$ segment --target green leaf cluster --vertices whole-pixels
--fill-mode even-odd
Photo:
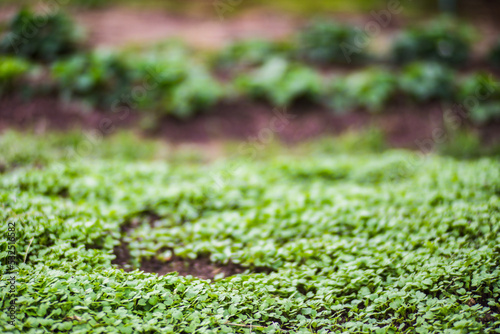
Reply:
[[[0,56],[0,97],[5,94],[13,91],[17,87],[19,87],[22,81],[33,67],[30,63],[19,58]]]
[[[309,102],[317,100],[322,91],[322,80],[320,75],[311,69],[299,64],[289,62],[283,58],[272,58],[266,62],[259,68],[248,74],[241,75],[235,79],[235,86],[242,92],[254,98],[266,100],[276,106],[284,106],[293,103],[300,99],[309,101]]]
[[[31,10],[27,9],[21,9],[13,18],[10,22],[7,30],[0,42],[0,53],[7,54],[44,62],[51,62],[68,55],[75,53],[80,47],[82,37],[82,33],[75,25],[70,17],[61,11],[48,12],[38,14]]]
[[[296,46],[298,58],[306,60],[314,63],[327,64],[333,63],[342,64],[349,64],[352,62],[359,62],[365,59],[367,55],[365,50],[361,50],[352,54],[348,58],[349,52],[349,48],[356,47],[358,38],[362,38],[362,31],[352,26],[339,24],[335,22],[327,21],[317,21],[304,28],[297,36]]]
[[[452,66],[459,66],[465,64],[469,57],[471,47],[470,42],[472,31],[465,26],[459,25],[448,20],[441,20],[433,23],[426,27],[417,27],[408,29],[402,32],[393,43],[391,52],[393,59],[396,63],[406,63],[414,61],[433,61],[438,62]]]
[[[52,64],[51,75],[54,80],[56,89],[64,100],[79,99],[98,107],[115,110],[126,108],[130,110],[142,110],[162,114],[171,114],[181,118],[190,116],[215,104],[222,96],[224,91],[221,85],[210,76],[206,69],[200,64],[193,64],[192,59],[176,52],[167,55],[154,53],[148,54],[115,53],[104,51],[96,51],[86,54],[81,54]]]

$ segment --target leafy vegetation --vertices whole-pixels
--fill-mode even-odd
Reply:
[[[139,108],[163,114],[171,114],[184,119],[213,105],[223,97],[225,92],[221,84],[213,78],[204,66],[191,59],[187,60],[182,54],[177,54],[167,57],[164,55],[154,55],[143,59],[133,60],[136,62],[135,68],[138,72],[138,82],[143,88],[143,96],[137,99]]]
[[[108,107],[119,100],[123,94],[130,93],[131,89],[132,79],[131,74],[124,61],[114,54],[109,52],[101,52],[97,51],[87,54],[79,54],[67,59],[54,63],[51,69],[51,75],[62,98],[66,100],[77,99],[82,99],[92,105],[103,107]]]
[[[487,156],[500,158],[500,143],[492,143],[487,145],[481,140],[481,136],[478,132],[471,130],[458,129],[458,130],[447,130],[448,140],[436,145],[436,148],[441,154],[455,157],[461,159],[475,159]]]
[[[30,63],[21,59],[10,57],[4,57],[0,56],[0,97],[5,94],[12,91],[20,82],[24,76],[29,72],[32,67]]]
[[[462,26],[458,27],[452,23],[447,21],[439,21],[427,27],[411,28],[401,33],[392,46],[392,53],[394,60],[398,63],[406,63],[414,61],[434,61],[453,66],[463,65],[468,59],[470,51],[470,29]]]
[[[70,17],[61,12],[50,12],[41,14],[37,14],[28,9],[22,9],[14,17],[10,23],[7,31],[0,43],[0,53],[14,55],[44,62],[50,62],[77,51],[82,37],[82,33],[74,24]]]
[[[399,79],[401,90],[409,96],[417,101],[422,102],[433,100],[447,101],[452,100],[455,96],[455,73],[449,69],[436,63],[415,63],[407,66],[403,71]]]
[[[187,117],[215,103],[224,94],[221,85],[212,78],[203,66],[194,64],[192,60],[184,58],[184,55],[174,52],[166,55],[154,53],[143,55],[118,54],[100,51],[87,54],[77,55],[71,58],[57,62],[52,67],[51,74],[62,97],[68,100],[75,98],[83,100],[92,105],[109,109],[121,104],[125,104],[132,108],[162,114],[172,114],[179,117]]]
[[[362,32],[353,27],[332,22],[322,21],[324,22],[316,22],[310,25],[300,32],[297,38],[297,53],[299,58],[315,63],[320,63],[327,64],[331,63],[348,64],[359,61],[365,58],[366,54],[361,50],[351,54],[349,49],[357,46],[356,39]]]
[[[243,69],[261,65],[269,59],[275,57],[285,57],[290,54],[290,46],[283,43],[278,43],[265,40],[251,39],[249,40],[237,41],[224,48],[224,49],[216,53],[213,61],[216,67],[222,69],[228,69],[236,67]]]
[[[339,78],[335,77],[332,81],[329,93],[330,100],[329,105],[338,112],[347,111],[354,108],[363,108],[374,112],[378,112],[394,97],[397,87],[397,82],[396,78],[391,72],[382,70],[372,69],[356,72],[348,76]]]
[[[500,83],[494,79],[491,75],[483,74],[479,73],[464,80],[459,93],[460,102],[469,112],[472,120],[477,123],[483,123],[495,119],[500,119]]]
[[[320,76],[315,71],[301,65],[289,62],[282,58],[272,58],[259,68],[248,75],[242,75],[236,79],[236,86],[245,93],[255,98],[263,99],[277,106],[284,106],[300,99],[306,99],[310,101],[316,100],[322,92],[322,81]]]
[[[4,313],[0,317],[0,331],[14,333],[58,332],[275,333],[329,333],[334,332],[389,333],[408,332],[495,333],[500,325],[500,232],[500,167],[497,159],[462,161],[401,151],[346,153],[333,144],[314,149],[309,145],[303,154],[287,152],[253,161],[245,157],[203,165],[181,162],[136,160],[136,155],[116,156],[110,152],[137,152],[138,142],[116,140],[113,145],[119,146],[96,160],[88,156],[51,160],[42,168],[19,166],[0,175],[1,221],[16,223],[19,308],[15,327],[8,325]],[[213,263],[236,263],[244,268],[242,273],[228,277],[219,276],[211,281],[171,273],[161,276],[137,270],[126,272],[112,264],[114,247],[126,244],[136,265],[154,257],[158,261],[167,261],[172,254],[181,258],[209,257]],[[11,133],[8,141],[16,144],[19,151],[32,151],[31,142],[41,142],[41,138],[28,139],[26,146]],[[7,239],[0,239],[0,256],[4,262],[7,256]],[[0,304],[5,309],[6,280],[2,280]],[[223,184],[217,187],[212,175],[224,175]],[[227,173],[234,162],[240,167],[235,173]],[[48,153],[60,141],[44,146]],[[1,224],[0,232],[5,235],[8,224]],[[155,218],[150,223],[147,211]],[[118,148],[130,145],[132,149]]]
[[[264,100],[276,106],[290,105],[299,101],[318,102],[340,113],[360,108],[373,112],[380,112],[397,97],[408,98],[415,103],[441,102],[461,103],[479,87],[478,74],[467,75],[463,82],[456,81],[459,73],[439,63],[456,64],[465,62],[471,32],[446,21],[440,21],[426,29],[409,30],[400,44],[396,43],[394,49],[400,62],[405,63],[414,59],[427,59],[433,62],[414,62],[396,70],[367,68],[345,75],[335,75],[332,79],[320,69],[305,65],[297,60],[304,60],[322,64],[341,63],[347,60],[346,53],[357,60],[366,59],[365,52],[350,52],[352,46],[357,48],[356,42],[360,29],[325,21],[316,22],[300,32],[295,45],[279,42],[249,40],[235,43],[215,55],[207,55],[188,48],[180,42],[168,41],[155,46],[130,48],[115,52],[98,50],[70,55],[77,50],[76,31],[68,17],[60,12],[40,16],[28,10],[21,10],[12,21],[10,30],[2,42],[4,46],[14,46],[9,36],[26,32],[28,27],[35,26],[34,42],[18,44],[29,49],[19,49],[19,56],[55,62],[41,66],[43,75],[39,79],[25,82],[23,89],[31,94],[58,94],[65,101],[76,100],[108,111],[123,105],[132,110],[149,113],[143,124],[155,123],[159,115],[167,114],[180,118],[188,118],[210,108],[225,98],[238,97]],[[0,67],[0,94],[4,95],[22,80],[31,66],[23,59],[2,57]],[[488,86],[495,91],[488,99],[467,107],[473,122],[482,123],[497,119],[499,110],[496,79],[491,78]],[[229,74],[229,78],[220,78],[210,72],[209,64],[219,74]],[[47,59],[41,59],[37,53],[47,55]]]

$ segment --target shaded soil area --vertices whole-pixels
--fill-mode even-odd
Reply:
[[[362,129],[373,126],[383,130],[392,146],[419,149],[417,142],[435,137],[436,132],[443,128],[443,110],[441,104],[435,103],[417,106],[407,102],[396,102],[390,107],[378,114],[357,110],[343,114],[337,114],[323,107],[309,104],[300,103],[288,109],[277,109],[266,104],[247,101],[224,102],[197,116],[184,120],[165,115],[149,121],[153,126],[144,127],[144,116],[139,113],[124,114],[107,112],[103,110],[86,110],[77,105],[66,105],[53,98],[36,98],[30,101],[25,101],[19,97],[0,98],[0,131],[10,128],[33,130],[38,133],[50,130],[66,130],[97,131],[104,135],[110,134],[121,128],[139,129],[145,134],[177,143],[202,143],[220,140],[243,140],[248,142],[265,143],[272,139],[277,138],[287,143],[293,143],[326,135],[335,135],[346,131]],[[500,139],[500,122],[495,122],[476,128],[486,143],[491,143]]]
[[[60,130],[77,129],[91,129],[100,130],[105,133],[111,132],[110,126],[124,128],[132,126],[136,123],[139,118],[137,114],[128,113],[127,117],[118,113],[114,114],[100,110],[89,110],[77,104],[69,104],[63,103],[56,98],[50,97],[38,97],[28,100],[23,99],[19,96],[10,96],[12,97],[0,98],[0,131],[10,127],[22,129],[32,129],[39,133],[52,129]]]
[[[199,257],[195,259],[188,259],[173,255],[168,261],[161,261],[154,257],[147,259],[141,260],[140,270],[149,273],[156,273],[161,276],[170,273],[176,272],[182,276],[191,276],[203,279],[212,279],[216,276],[221,274],[225,277],[233,276],[244,272],[248,269],[231,262],[227,264],[212,263],[208,257]],[[132,270],[131,264],[131,256],[127,244],[123,242],[114,248],[114,254],[116,257],[111,263],[127,271]],[[257,268],[252,272],[264,272],[268,273],[272,271],[267,268]]]
[[[224,278],[245,272],[245,268],[232,263],[226,265],[216,264],[212,263],[209,258],[205,257],[199,258],[193,260],[189,259],[185,259],[174,256],[169,261],[165,262],[160,261],[155,258],[151,258],[142,262],[140,269],[146,272],[155,273],[162,275],[172,272],[178,272],[180,275],[185,276],[189,275],[203,279],[212,279],[219,274],[224,274]]]
[[[130,265],[131,257],[127,244],[126,244],[122,242],[122,243],[114,248],[113,253],[115,256],[115,258],[111,263],[120,267],[127,271],[130,268],[126,267]]]

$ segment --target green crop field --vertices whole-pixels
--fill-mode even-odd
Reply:
[[[1,136],[0,212],[2,236],[0,250],[2,261],[13,255],[17,264],[18,311],[15,326],[9,325],[6,313],[0,314],[1,333],[339,333],[500,333],[500,160],[493,158],[466,160],[399,150],[380,151],[377,147],[344,148],[349,142],[328,140],[289,149],[272,144],[253,155],[228,157],[207,161],[201,152],[178,151],[153,141],[118,136],[88,146],[79,136],[47,135],[43,138],[9,132]],[[146,263],[167,264],[175,260],[188,274],[190,265],[203,262],[213,269],[208,279],[172,272],[159,275],[139,269]],[[2,280],[0,306],[6,310],[7,281]],[[118,249],[129,253],[125,263],[114,258]],[[76,147],[79,154],[67,155],[64,147]],[[1,266],[3,276],[10,268]]]

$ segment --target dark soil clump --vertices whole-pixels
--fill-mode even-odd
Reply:
[[[146,272],[155,273],[163,275],[173,272],[177,272],[184,277],[189,275],[203,279],[212,279],[217,275],[222,273],[226,277],[227,277],[243,273],[246,269],[231,262],[226,265],[212,263],[208,257],[203,257],[192,260],[193,259],[186,259],[175,256],[173,256],[169,261],[163,262],[155,258],[147,259],[149,260],[142,261],[140,269]]]

